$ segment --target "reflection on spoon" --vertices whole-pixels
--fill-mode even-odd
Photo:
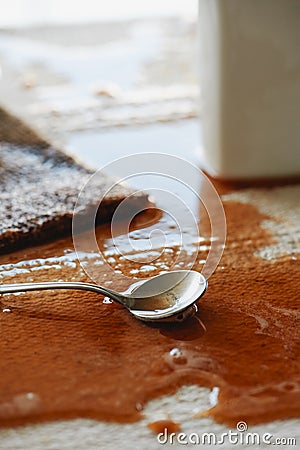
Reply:
[[[130,286],[125,292],[121,293],[94,284],[78,282],[54,282],[32,283],[8,284],[0,286],[0,294],[21,292],[38,290],[59,289],[71,289],[92,291],[108,297],[116,301],[125,307],[137,318],[144,321],[156,322],[175,321],[182,321],[195,314],[197,310],[195,303],[204,293],[207,287],[207,281],[201,274],[195,271],[181,270],[161,274],[146,280],[142,280]]]

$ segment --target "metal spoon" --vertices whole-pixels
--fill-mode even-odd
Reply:
[[[135,317],[141,320],[153,322],[164,321],[177,321],[181,322],[187,318],[193,316],[197,310],[196,300],[203,295],[207,287],[207,282],[203,275],[195,271],[180,270],[178,271],[167,272],[133,284],[124,292],[120,293],[94,284],[78,282],[52,282],[12,284],[0,285],[0,294],[21,292],[38,290],[61,289],[66,289],[85,290],[95,292],[108,297],[116,301],[127,308]]]

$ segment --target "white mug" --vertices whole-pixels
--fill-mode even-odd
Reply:
[[[199,0],[200,73],[201,91],[201,120],[203,128],[203,153],[206,169],[213,175],[229,179],[276,177],[287,177],[300,175],[300,0]]]

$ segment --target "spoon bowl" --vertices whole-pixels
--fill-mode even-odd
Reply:
[[[195,271],[179,270],[161,274],[146,280],[143,280],[132,285],[124,294],[132,298],[132,302],[130,306],[131,313],[141,320],[148,321],[166,321],[170,319],[173,321],[182,321],[194,314],[197,310],[195,303],[205,292],[207,287],[207,282],[203,275]]]
[[[145,280],[142,280],[133,284],[124,292],[120,293],[94,284],[78,282],[54,282],[32,283],[10,284],[0,285],[0,294],[21,292],[38,290],[61,289],[72,289],[92,291],[108,297],[116,301],[125,307],[138,319],[148,322],[182,321],[195,314],[197,310],[195,303],[204,293],[207,287],[207,282],[203,275],[195,271],[181,270],[164,273]]]

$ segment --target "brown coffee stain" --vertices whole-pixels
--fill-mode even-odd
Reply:
[[[141,407],[150,400],[161,395],[174,393],[180,386],[193,383],[210,388],[219,387],[218,403],[215,407],[202,413],[230,426],[243,419],[250,424],[300,416],[300,391],[299,262],[288,255],[270,263],[253,255],[259,248],[273,242],[268,232],[259,225],[267,218],[250,205],[228,202],[225,206],[228,230],[226,247],[221,262],[210,280],[207,292],[198,303],[199,310],[196,316],[181,324],[149,325],[137,320],[118,304],[103,302],[103,297],[93,293],[78,291],[48,291],[2,296],[0,308],[1,337],[0,344],[0,424],[4,427],[51,420],[82,417],[122,422],[137,421],[141,416]],[[67,264],[56,258],[73,253],[72,240],[68,238],[23,250],[1,257],[0,264],[6,264],[1,283],[57,280],[90,281],[78,263]],[[139,264],[114,255],[111,264],[118,272],[108,274],[106,264],[94,264],[94,268],[109,288],[121,291],[127,287],[123,274],[133,277],[132,270],[138,268]],[[175,251],[158,256],[152,273],[136,273],[136,277],[157,275],[162,268],[157,262],[168,264],[174,257]],[[110,248],[109,227],[102,226],[98,230],[98,244],[103,251]],[[154,220],[152,213],[147,212],[137,219],[136,228]],[[16,265],[17,261],[31,261],[37,258],[54,258],[55,262],[27,263]],[[194,266],[199,271],[202,252]]]
[[[167,431],[167,434],[174,433],[180,431],[180,424],[171,420],[167,419],[163,420],[161,420],[153,422],[148,423],[147,426],[153,433],[158,434],[163,433]]]

